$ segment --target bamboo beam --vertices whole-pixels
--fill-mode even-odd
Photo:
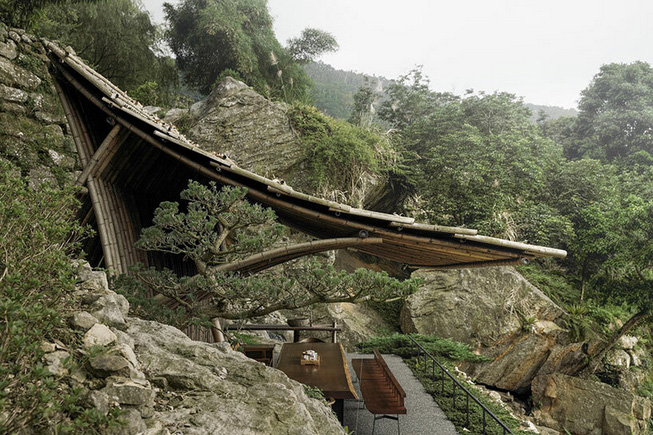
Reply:
[[[390,227],[397,228],[398,232],[404,229],[410,229],[434,232],[457,234],[476,235],[478,231],[475,229],[464,228],[458,227],[452,227],[436,225],[417,223],[408,224],[404,224],[397,222],[390,223]]]
[[[221,265],[213,269],[213,271],[232,271],[251,270],[260,271],[292,259],[311,254],[332,250],[362,245],[383,243],[383,239],[379,238],[369,238],[363,239],[354,237],[352,238],[338,238],[314,241],[282,247],[255,254],[245,259]]]
[[[496,238],[492,237],[476,235],[474,236],[469,236],[460,234],[456,234],[454,237],[461,239],[485,243],[516,249],[535,254],[539,254],[549,256],[560,258],[565,258],[567,254],[566,251],[558,249],[533,245]]]
[[[80,175],[77,180],[77,185],[84,185],[89,174],[92,173],[100,161],[106,159],[110,160],[116,152],[121,143],[124,142],[125,138],[121,141],[117,140],[118,132],[119,134],[121,128],[120,124],[116,124],[103,141],[100,146],[91,158]]]

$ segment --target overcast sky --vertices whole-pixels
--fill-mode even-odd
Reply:
[[[268,0],[276,34],[282,44],[306,27],[314,27],[333,33],[340,46],[339,52],[323,56],[321,60],[339,69],[351,70],[392,79],[408,72],[417,65],[422,65],[424,73],[430,78],[432,89],[462,94],[468,89],[487,92],[506,91],[522,96],[526,102],[567,107],[576,107],[580,92],[587,86],[602,64],[641,60],[653,64],[653,1],[649,0],[457,0],[403,0]],[[142,0],[156,21],[163,22],[161,7],[164,0]],[[168,0],[175,5],[179,0]]]

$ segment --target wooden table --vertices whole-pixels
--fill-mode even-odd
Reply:
[[[352,383],[343,347],[340,343],[285,343],[282,348],[277,364],[277,368],[293,379],[304,384],[321,389],[326,397],[335,400],[333,408],[342,424],[344,416],[344,399],[359,399]],[[302,352],[307,350],[315,350],[321,358],[320,365],[301,365]]]

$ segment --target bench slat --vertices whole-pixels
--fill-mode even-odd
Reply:
[[[352,365],[360,383],[360,387],[367,409],[374,414],[406,414],[406,409],[404,403],[405,392],[398,382],[377,350],[375,350],[375,357],[371,359],[352,359]]]

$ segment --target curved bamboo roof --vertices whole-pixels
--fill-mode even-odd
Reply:
[[[51,63],[51,72],[69,123],[84,170],[77,181],[89,189],[81,219],[98,227],[99,236],[88,249],[91,260],[123,273],[136,262],[172,267],[182,274],[187,267],[180,258],[139,251],[132,246],[141,229],[150,224],[154,209],[163,200],[178,200],[180,192],[191,178],[202,182],[215,181],[223,185],[247,187],[249,199],[272,208],[283,223],[312,236],[330,241],[322,244],[309,243],[292,251],[292,255],[280,250],[278,256],[245,260],[240,270],[257,271],[274,264],[324,249],[348,248],[418,268],[460,268],[524,263],[535,257],[566,257],[566,251],[478,235],[476,230],[418,223],[413,218],[361,209],[298,192],[283,182],[268,179],[240,167],[226,156],[209,153],[184,137],[177,129],[145,111],[141,105],[83,62],[69,49],[63,49],[55,43],[44,41]]]

